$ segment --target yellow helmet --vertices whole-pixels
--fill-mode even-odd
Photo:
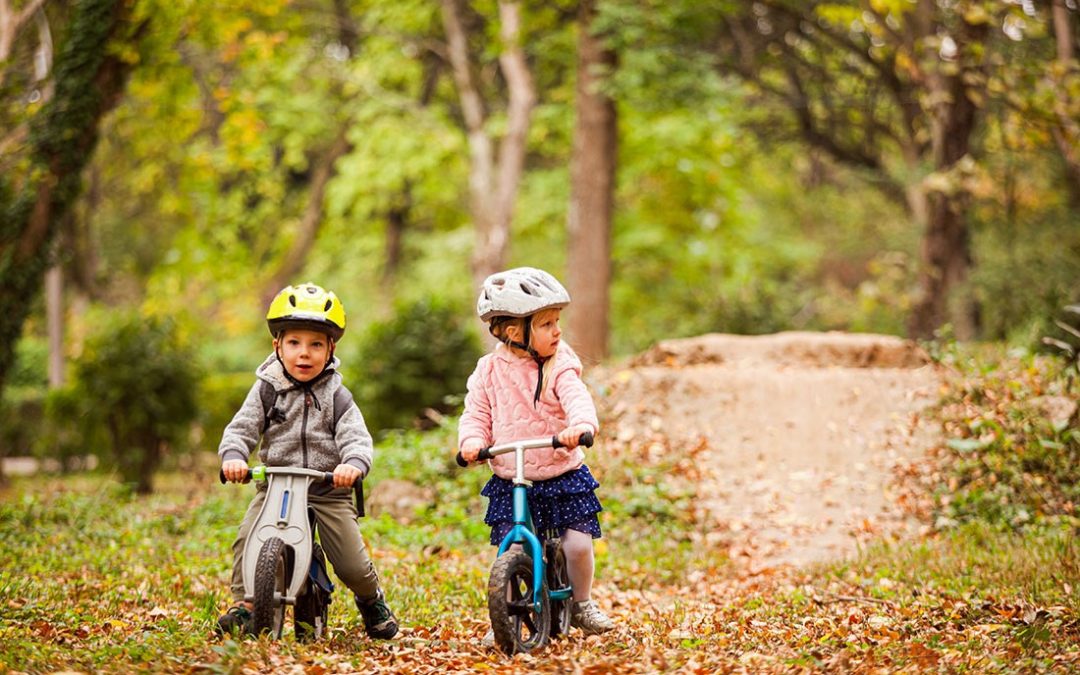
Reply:
[[[266,316],[270,333],[276,338],[286,329],[300,329],[324,332],[336,343],[345,332],[346,316],[343,305],[334,293],[309,282],[298,286],[288,286],[280,291],[271,303]]]

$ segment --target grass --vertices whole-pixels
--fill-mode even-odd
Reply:
[[[873,544],[857,559],[808,569],[746,576],[729,565],[722,545],[706,546],[707,534],[692,516],[694,481],[674,465],[644,461],[616,450],[595,454],[593,468],[602,483],[604,539],[597,545],[597,595],[612,609],[621,627],[610,637],[558,641],[538,657],[520,655],[512,660],[476,647],[486,627],[485,587],[492,554],[479,491],[489,474],[480,468],[464,471],[452,464],[453,431],[451,426],[429,432],[397,434],[380,442],[369,497],[382,480],[407,478],[429,493],[424,505],[404,524],[383,513],[363,520],[361,526],[392,605],[404,624],[403,638],[378,644],[363,638],[358,613],[339,588],[330,611],[330,636],[320,643],[218,640],[211,635],[214,620],[227,604],[231,541],[250,495],[250,487],[217,485],[215,457],[202,455],[191,469],[161,475],[158,494],[139,499],[108,474],[18,479],[0,495],[0,672],[189,672],[244,673],[303,668],[310,672],[373,670],[423,672],[617,670],[622,672],[819,670],[953,672],[1061,671],[1080,668],[1080,559],[1076,522],[1066,510],[1073,467],[1057,456],[1047,463],[1040,503],[1017,481],[1006,503],[1037,505],[1020,525],[1001,515],[1015,510],[977,508],[947,512],[954,523],[919,541]],[[985,464],[1004,468],[1022,460],[1008,455],[1026,446],[1025,435],[1046,433],[1031,415],[990,414],[996,385],[1023,394],[1016,382],[1047,383],[1045,372],[1030,379],[992,377],[975,385],[985,403],[942,406],[945,429],[970,429],[971,411],[997,421],[1008,441],[983,445]],[[957,497],[941,508],[973,503],[958,497],[986,476],[969,474],[971,447],[941,456],[938,483],[955,483]],[[1027,464],[1028,482],[1043,475]]]

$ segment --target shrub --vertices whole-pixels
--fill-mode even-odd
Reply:
[[[151,492],[153,475],[160,464],[167,447],[182,440],[196,414],[196,391],[199,373],[191,353],[180,344],[173,323],[131,313],[121,315],[110,321],[88,340],[85,351],[75,364],[76,382],[92,412],[89,421],[105,428],[117,468],[126,482],[133,483],[137,492],[143,494]]]
[[[360,348],[361,362],[357,365],[362,380],[351,387],[356,394],[371,430],[409,427],[426,408],[447,412],[457,406],[447,398],[465,392],[467,379],[480,355],[480,347],[474,333],[469,330],[464,319],[472,314],[435,299],[425,299],[399,308],[392,319],[370,325],[362,339]]]

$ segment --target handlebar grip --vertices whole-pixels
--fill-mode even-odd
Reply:
[[[219,469],[219,481],[221,484],[225,484],[228,482],[225,477],[223,469]],[[241,482],[245,483],[249,482],[252,478],[252,469],[249,468],[243,481]]]
[[[578,445],[586,447],[592,447],[594,440],[593,432],[584,432],[579,438]],[[552,448],[560,448],[565,447],[564,444],[559,441],[557,436],[552,436]]]
[[[476,462],[490,460],[492,456],[490,453],[490,446],[480,449]],[[456,455],[455,459],[458,465],[463,468],[467,467],[468,463],[464,458],[460,450]]]

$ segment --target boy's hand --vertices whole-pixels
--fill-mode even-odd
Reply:
[[[222,472],[225,478],[230,482],[236,483],[243,482],[247,477],[249,468],[247,463],[243,461],[234,459],[225,461],[222,465]]]
[[[460,451],[462,456],[468,463],[473,463],[477,461],[479,452],[485,445],[482,441],[475,439],[471,439],[462,444]]]
[[[555,451],[556,456],[564,456],[569,455],[569,451],[572,450],[578,446],[580,438],[583,434],[593,432],[592,428],[586,425],[577,425],[572,427],[568,427],[558,434],[558,439],[566,448],[557,448]]]
[[[334,477],[333,484],[335,488],[345,488],[353,486],[356,480],[361,479],[363,475],[362,471],[354,466],[346,464],[339,464],[335,469],[333,473]]]

